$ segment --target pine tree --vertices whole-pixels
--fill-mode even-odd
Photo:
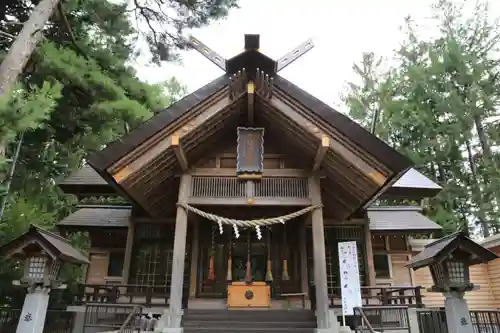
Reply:
[[[406,19],[406,40],[395,55],[396,65],[372,79],[372,75],[359,70],[361,85],[352,84],[344,99],[351,109],[350,115],[366,124],[365,116],[371,111],[359,111],[364,106],[374,107],[380,111],[378,134],[391,145],[414,160],[418,169],[442,185],[444,189],[437,197],[432,199],[426,208],[428,213],[449,232],[461,229],[475,231],[479,229],[483,236],[488,236],[491,230],[497,231],[500,196],[494,147],[498,142],[498,135],[492,135],[490,119],[498,115],[500,77],[498,73],[499,65],[497,56],[493,51],[500,35],[497,24],[489,19],[487,5],[478,3],[472,13],[450,1],[440,1],[434,8],[434,21],[440,28],[440,34],[426,40],[416,33],[415,24],[410,18]],[[364,64],[371,57],[365,55]]]

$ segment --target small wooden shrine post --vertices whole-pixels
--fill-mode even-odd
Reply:
[[[479,287],[470,282],[469,266],[488,262],[499,258],[496,254],[476,243],[467,237],[462,232],[458,232],[431,243],[426,246],[423,251],[414,257],[407,266],[415,270],[429,266],[434,284],[429,290],[431,292],[441,292],[445,297],[445,305],[446,319],[449,332],[458,333],[474,333],[470,314],[467,302],[464,297],[465,292],[479,289]]]
[[[89,264],[88,260],[68,243],[66,239],[58,235],[37,227],[31,226],[29,231],[1,247],[0,248],[0,254],[3,258],[8,259],[21,260],[25,262],[23,278],[19,281],[13,281],[14,285],[26,286],[28,290],[21,313],[17,328],[16,333],[42,333],[44,328],[46,315],[49,303],[49,294],[51,289],[62,289],[66,287],[60,283],[58,279],[61,266],[66,262],[77,264]]]

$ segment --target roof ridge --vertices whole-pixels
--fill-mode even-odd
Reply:
[[[380,206],[374,205],[367,207],[367,210],[395,210],[399,209],[404,210],[410,210],[421,211],[423,210],[422,207],[414,205],[393,205],[395,206],[387,205],[382,205]]]
[[[60,240],[68,244],[71,244],[69,240],[65,238],[60,235],[53,232],[49,231],[34,224],[31,224],[31,228],[33,228],[37,231]]]
[[[469,238],[464,236],[462,231],[458,231],[453,233],[436,240],[425,245],[426,248],[432,246],[441,242],[449,239],[453,237],[456,237],[461,235],[465,237],[465,238]]]
[[[77,208],[82,209],[86,208],[91,209],[132,209],[132,205],[128,204],[129,205],[123,204],[115,204],[117,205],[112,204],[104,205],[95,205],[91,204],[87,205],[83,204],[85,205],[77,205]]]

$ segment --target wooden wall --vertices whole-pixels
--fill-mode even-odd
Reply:
[[[121,277],[116,276],[114,277],[108,277],[108,269],[110,261],[110,257],[115,253],[119,253],[124,254],[126,245],[127,229],[111,231],[102,230],[90,233],[91,246],[89,250],[89,263],[86,273],[86,284],[101,284],[121,282]]]

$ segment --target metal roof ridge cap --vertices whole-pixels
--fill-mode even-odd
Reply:
[[[432,242],[431,242],[424,247],[426,248],[435,245],[439,243],[450,239],[454,237],[460,236],[463,233],[460,231],[458,231],[453,233],[436,240]]]
[[[52,237],[59,240],[71,245],[70,240],[65,238],[62,236],[53,232],[47,230],[38,226],[34,225],[33,226],[36,231],[47,236]]]
[[[75,207],[82,209],[131,209],[133,208],[132,205],[119,204],[117,205],[96,205],[88,204],[90,205],[83,204],[85,205],[78,205]]]
[[[410,205],[406,206],[401,205],[395,206],[384,205],[382,206],[370,206],[365,209],[368,211],[417,211],[421,212],[423,209],[419,206],[414,206]]]

